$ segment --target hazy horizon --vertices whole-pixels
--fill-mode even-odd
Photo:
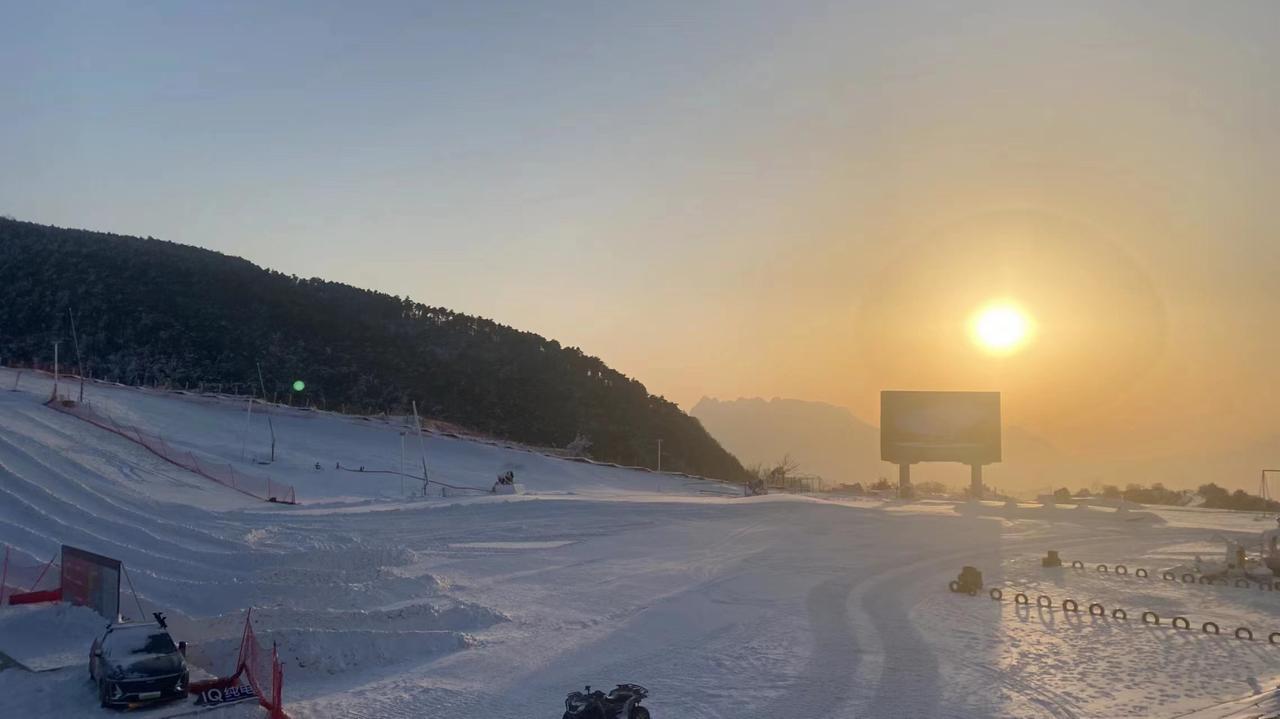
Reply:
[[[786,456],[798,465],[796,472],[820,476],[832,484],[859,482],[865,485],[881,477],[897,482],[897,467],[880,459],[878,417],[863,418],[846,407],[823,402],[789,398],[742,397],[731,399],[704,397],[690,410],[716,439],[746,465],[772,466]],[[1101,460],[1065,451],[1052,441],[1018,425],[1003,426],[1003,459],[984,468],[984,482],[1000,491],[1028,497],[1060,488],[1097,490],[1108,484],[1123,488],[1130,484],[1152,485],[1157,483],[1173,489],[1195,489],[1207,483],[1257,494],[1260,472],[1280,450],[1280,436],[1275,435],[1224,449],[1218,453],[1175,452],[1122,462]],[[961,464],[926,462],[912,466],[913,481],[940,481],[957,491],[969,485],[969,468]]]
[[[1119,465],[1169,457],[1210,457],[1274,437],[1277,294],[1270,285],[1280,265],[1280,210],[1270,198],[1280,171],[1280,90],[1272,76],[1280,61],[1280,7],[1270,3],[1206,4],[1026,3],[659,3],[642,6],[381,4],[176,5],[71,2],[11,6],[0,34],[0,87],[12,109],[0,115],[0,213],[35,222],[155,237],[234,254],[282,272],[341,281],[492,319],[582,348],[687,409],[703,396],[797,397],[847,407],[861,418],[874,417],[881,388],[1001,390],[1006,418],[1076,457]],[[996,355],[969,341],[969,317],[993,300],[1014,303],[1034,322],[1034,334],[1014,351]]]

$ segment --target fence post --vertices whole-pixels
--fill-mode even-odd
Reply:
[[[10,550],[9,546],[6,543],[3,565],[3,569],[0,573],[0,609],[2,609],[4,605],[4,592],[7,580],[7,570],[9,562]]]
[[[272,713],[273,717],[284,717],[282,702],[283,669],[278,657],[278,653],[276,644],[273,640],[272,653],[272,702],[273,706]]]

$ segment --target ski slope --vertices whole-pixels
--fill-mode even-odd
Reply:
[[[285,700],[290,716],[491,719],[560,716],[564,694],[577,687],[631,681],[648,686],[653,717],[740,719],[783,717],[1080,717],[1261,716],[1274,698],[1280,651],[1264,638],[1280,628],[1280,593],[1102,575],[1091,568],[1101,562],[1160,568],[1217,552],[1216,534],[1247,538],[1263,526],[1246,516],[1218,512],[1157,510],[1162,522],[1130,522],[1091,512],[962,513],[949,504],[835,501],[803,496],[731,497],[725,485],[682,477],[571,462],[520,449],[441,436],[405,437],[405,464],[457,486],[489,487],[498,473],[512,469],[528,491],[520,496],[440,496],[398,476],[335,471],[334,465],[399,470],[402,425],[295,409],[273,408],[277,461],[266,467],[253,461],[270,453],[266,419],[236,400],[94,385],[85,390],[88,403],[194,453],[295,485],[299,506],[263,503],[175,467],[125,439],[43,406],[51,390],[48,378],[25,372],[15,393],[13,370],[0,370],[0,539],[28,562],[42,561],[64,542],[123,559],[144,606],[168,611],[175,634],[192,642],[191,659],[214,671],[227,670],[246,608],[253,605],[257,634],[278,644],[286,671]],[[1263,640],[1252,642],[1061,612],[948,593],[945,584],[966,563],[982,569],[988,584],[1124,608],[1253,627]],[[101,716],[82,665],[38,673],[0,669],[0,716]],[[94,624],[71,609],[0,609],[0,643],[39,653],[19,626],[58,626],[71,644]],[[1037,560],[1050,548],[1087,563],[1089,571],[1043,570]],[[261,716],[261,710],[241,704],[217,716]]]

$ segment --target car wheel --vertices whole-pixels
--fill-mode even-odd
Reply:
[[[637,707],[633,710],[631,719],[650,719],[650,715],[646,708],[642,707]]]
[[[99,682],[98,684],[100,705],[105,708],[110,706],[108,690],[105,682]]]

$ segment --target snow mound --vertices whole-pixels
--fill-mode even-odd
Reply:
[[[43,671],[86,663],[93,639],[105,629],[108,621],[91,609],[61,604],[4,607],[0,612],[0,651],[30,670]]]

